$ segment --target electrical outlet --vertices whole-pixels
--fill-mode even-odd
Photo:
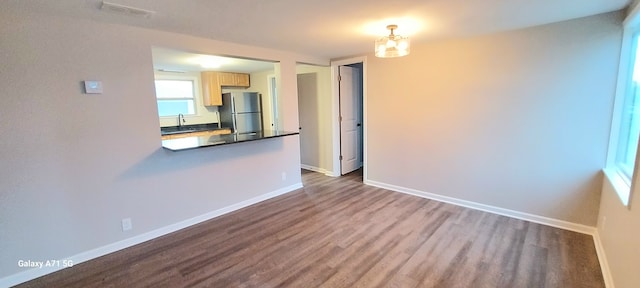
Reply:
[[[284,181],[285,181],[287,177],[286,172],[282,172],[281,177],[283,182]]]
[[[122,219],[122,229],[123,231],[127,231],[132,229],[132,222],[131,218],[124,218],[126,219]]]

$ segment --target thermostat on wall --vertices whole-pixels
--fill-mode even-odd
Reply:
[[[86,94],[99,94],[103,93],[102,81],[84,81],[85,91]]]

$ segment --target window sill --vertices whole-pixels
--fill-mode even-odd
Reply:
[[[630,186],[618,172],[613,169],[609,169],[605,168],[603,171],[606,177],[616,192],[624,206],[629,206]]]

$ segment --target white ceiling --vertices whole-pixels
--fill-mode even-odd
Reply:
[[[269,0],[191,0],[187,1],[167,0],[106,0],[119,4],[155,11],[151,18],[137,17],[99,10],[102,0],[2,0],[0,8],[25,9],[32,12],[53,13],[105,22],[137,26],[188,34],[225,41],[290,51],[326,58],[334,58],[369,53],[373,50],[373,40],[387,33],[386,24],[399,24],[397,34],[410,37],[413,43],[421,43],[436,39],[484,34],[550,23],[618,10],[627,6],[631,0],[416,0]]]

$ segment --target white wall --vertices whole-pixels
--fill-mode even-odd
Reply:
[[[0,8],[0,128],[4,136],[0,142],[0,282],[27,270],[17,266],[17,260],[63,259],[217,210],[274,191],[300,184],[299,138],[294,136],[248,143],[180,152],[162,150],[154,92],[151,45],[206,54],[230,55],[279,61],[284,129],[297,130],[296,61],[326,65],[329,61],[297,54],[239,45],[176,34],[31,13],[15,6]],[[105,92],[99,96],[82,94],[81,80],[101,80]],[[121,232],[121,219],[128,217],[133,219],[133,231]],[[283,172],[289,176],[281,181]]]
[[[579,224],[595,226],[602,182],[601,170],[604,166],[621,38],[621,13],[611,13],[575,20],[479,37],[412,46],[411,55],[401,58],[382,59],[368,56],[368,110],[366,127],[368,135],[368,180]]]

